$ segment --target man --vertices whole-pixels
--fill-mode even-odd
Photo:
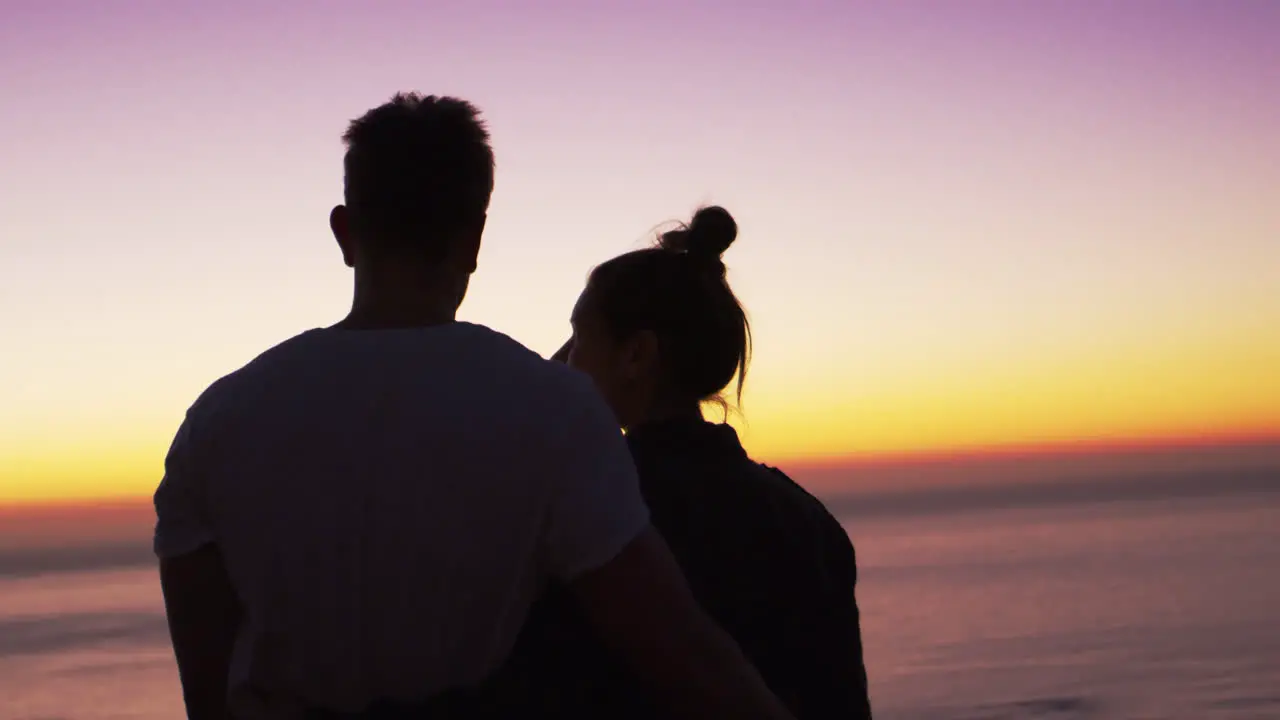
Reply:
[[[651,528],[625,442],[589,380],[484,327],[454,321],[476,263],[493,183],[493,153],[475,107],[456,99],[402,93],[352,123],[345,136],[345,202],[330,213],[331,228],[356,279],[352,310],[341,323],[294,336],[211,386],[191,407],[173,442],[155,499],[158,519],[154,542],[189,718],[293,718],[319,711],[359,713],[381,702],[424,703],[476,686],[506,659],[534,598],[553,579],[567,583],[598,636],[674,713],[690,717],[789,718],[733,642],[699,609],[662,539]]]

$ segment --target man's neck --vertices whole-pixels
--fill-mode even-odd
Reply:
[[[333,327],[341,329],[364,330],[427,327],[455,322],[461,289],[444,278],[396,277],[368,277],[357,273],[352,307],[348,315]]]
[[[451,323],[456,320],[456,313],[428,308],[380,308],[355,306],[344,319],[333,325],[335,329],[354,330],[370,330],[393,329],[436,326]]]

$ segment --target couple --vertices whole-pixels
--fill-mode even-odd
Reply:
[[[704,422],[698,408],[746,371],[749,337],[745,314],[726,283],[720,255],[734,239],[737,225],[722,208],[702,209],[687,227],[664,234],[657,247],[624,254],[596,268],[573,312],[573,336],[551,363],[494,330],[454,320],[476,263],[493,183],[494,157],[476,108],[453,98],[401,94],[351,123],[345,137],[345,203],[331,212],[330,225],[356,282],[351,312],[342,322],[289,339],[214,384],[191,406],[173,441],[155,499],[162,588],[189,717],[250,720],[337,717],[513,717],[870,718],[857,615],[853,548],[823,506],[778,471],[751,462],[730,427]]]

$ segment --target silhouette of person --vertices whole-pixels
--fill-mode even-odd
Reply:
[[[737,374],[739,402],[750,355],[750,329],[743,309],[727,283],[721,255],[736,238],[737,224],[723,208],[700,209],[690,224],[662,235],[657,247],[626,253],[595,268],[573,312],[573,338],[554,356],[588,373],[605,396],[627,437],[654,524],[669,543],[698,600],[736,640],[770,686],[799,718],[871,718],[855,591],[855,553],[846,533],[821,503],[776,469],[752,462],[731,426],[704,421],[699,405],[720,396]],[[491,687],[511,716],[577,718],[651,718],[664,716],[646,693],[607,657],[564,592],[553,590],[536,605],[512,658]]]
[[[189,717],[260,719],[374,714],[397,704],[450,707],[506,660],[533,601],[552,579],[567,587],[598,639],[675,713],[698,717],[791,718],[730,638],[698,606],[663,540],[652,528],[628,448],[613,417],[587,378],[485,327],[454,320],[476,263],[493,184],[494,160],[487,131],[472,104],[446,97],[400,94],[351,123],[346,136],[344,201],[329,218],[345,263],[354,269],[354,299],[345,320],[286,340],[210,386],[188,410],[166,457],[165,474],[155,494],[157,552],[170,629]]]

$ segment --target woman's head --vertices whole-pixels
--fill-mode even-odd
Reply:
[[[737,225],[728,211],[716,206],[700,209],[689,223],[661,235],[656,247],[625,253],[594,269],[573,313],[574,336],[569,362],[592,376],[625,427],[668,415],[696,411],[703,401],[722,401],[720,394],[737,375],[739,401],[750,354],[750,331],[745,312],[727,283],[721,255],[737,237]]]

